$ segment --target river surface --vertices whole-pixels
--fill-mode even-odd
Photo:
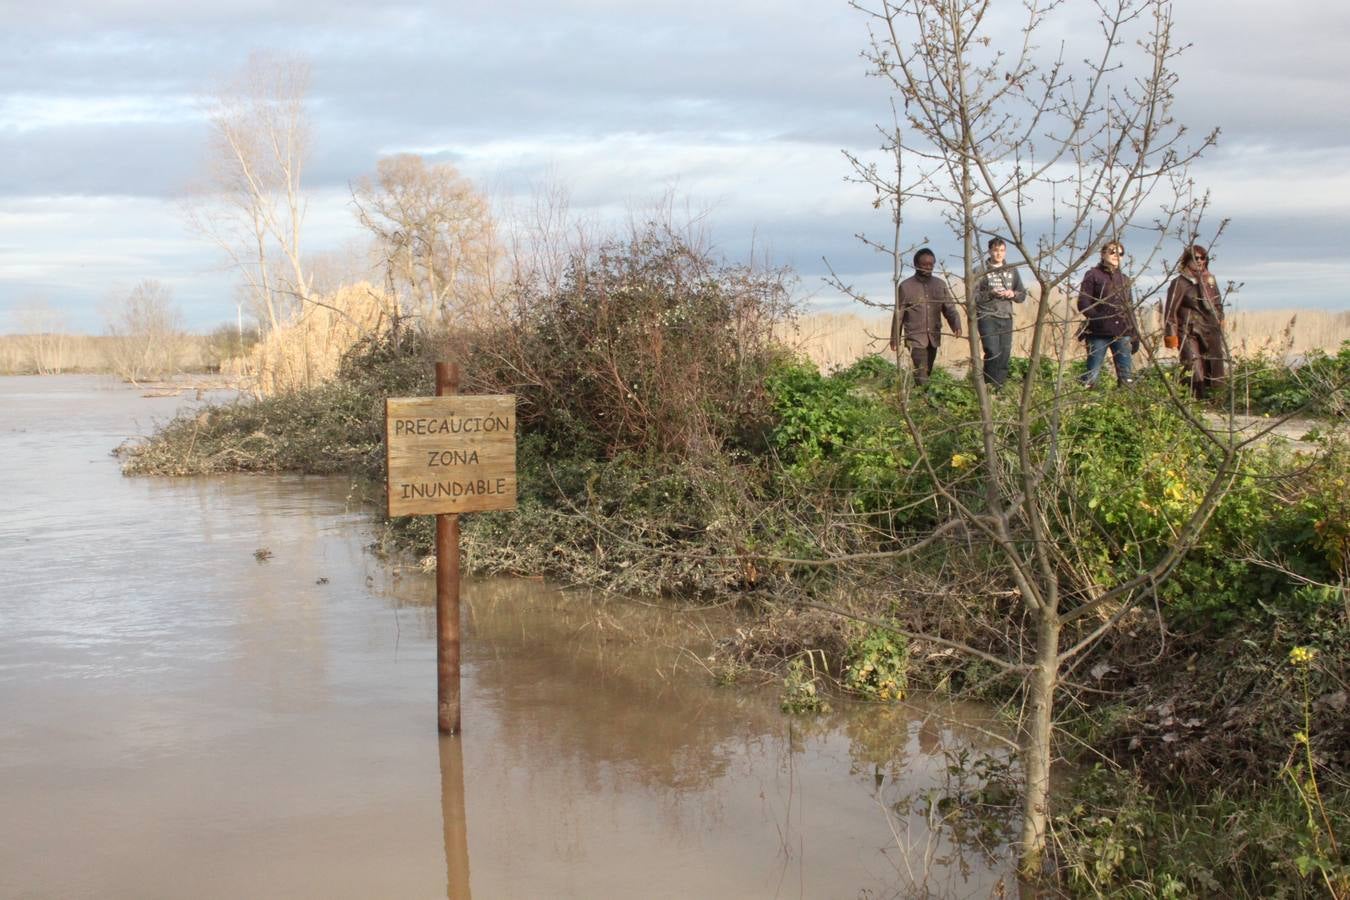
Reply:
[[[773,690],[716,686],[698,663],[714,621],[699,615],[561,591],[527,580],[468,581],[464,590],[463,736],[441,739],[435,721],[434,585],[427,575],[370,555],[368,518],[342,479],[294,477],[123,478],[110,450],[193,402],[190,396],[149,398],[107,379],[0,377],[0,855],[0,898],[424,897],[532,898],[987,897],[1014,893],[1005,852],[928,829],[923,796],[949,789],[949,754],[993,746],[976,730],[913,708],[839,703],[829,715],[805,719],[780,713]]]

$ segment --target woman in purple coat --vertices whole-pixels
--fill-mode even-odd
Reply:
[[[1112,352],[1118,383],[1123,386],[1133,382],[1132,355],[1139,347],[1139,333],[1134,314],[1130,281],[1119,269],[1124,250],[1122,243],[1112,240],[1103,247],[1100,262],[1087,272],[1080,289],[1076,308],[1086,317],[1079,336],[1087,342],[1087,370],[1081,378],[1083,385],[1095,386],[1108,348]]]

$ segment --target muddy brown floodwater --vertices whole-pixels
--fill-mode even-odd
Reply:
[[[294,477],[122,478],[109,449],[187,403],[87,377],[0,378],[0,826],[0,898],[246,897],[721,898],[989,897],[1013,888],[1005,852],[928,830],[923,797],[947,789],[947,752],[993,748],[978,730],[910,708],[841,704],[828,716],[802,720],[779,713],[773,691],[714,686],[699,664],[715,614],[660,609],[555,590],[520,579],[465,584],[463,737],[437,736],[431,579],[369,555],[368,513],[354,506],[344,480]]]

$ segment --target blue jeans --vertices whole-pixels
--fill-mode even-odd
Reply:
[[[1088,350],[1087,369],[1081,379],[1083,384],[1090,386],[1096,384],[1108,346],[1111,350],[1118,383],[1124,385],[1131,383],[1133,379],[1131,344],[1132,339],[1126,335],[1114,338],[1089,336],[1087,340]]]

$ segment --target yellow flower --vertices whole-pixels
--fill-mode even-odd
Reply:
[[[1305,666],[1310,664],[1316,659],[1318,652],[1316,648],[1301,646],[1296,646],[1290,650],[1288,659],[1290,663],[1295,666]]]
[[[974,454],[956,453],[951,457],[950,464],[951,468],[959,470],[968,467],[974,463],[977,458]]]

